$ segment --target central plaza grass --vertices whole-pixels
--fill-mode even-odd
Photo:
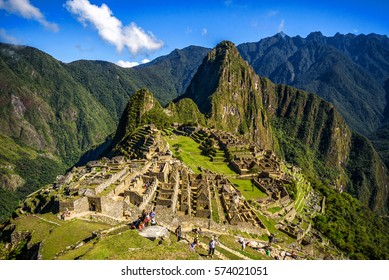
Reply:
[[[231,183],[239,190],[246,200],[255,200],[261,198],[268,196],[260,190],[254,185],[252,183],[250,179],[240,179],[230,178]]]
[[[230,175],[235,175],[236,173],[230,169],[226,163],[222,162],[212,162],[209,157],[201,154],[200,145],[191,138],[186,136],[181,136],[173,135],[165,138],[169,144],[174,156],[180,159],[188,166],[197,174],[201,173],[198,167],[201,166],[219,174]]]

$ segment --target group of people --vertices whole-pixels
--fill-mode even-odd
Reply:
[[[258,243],[254,241],[252,244],[250,241],[246,242],[243,237],[240,237],[238,241],[241,245],[242,251],[244,251],[246,247],[250,247],[256,250],[264,250],[265,254],[270,257],[272,256],[271,251],[272,251],[271,244],[277,242],[277,241],[272,233],[269,237],[269,243],[264,246],[258,246]],[[281,251],[279,255],[274,255],[274,259],[278,260],[281,259],[285,260],[287,257],[295,259],[299,259],[295,251],[290,252],[282,251]]]
[[[131,224],[131,228],[135,229],[135,228],[139,230],[140,231],[142,231],[144,227],[146,227],[150,225],[152,226],[157,224],[155,219],[156,215],[156,214],[153,210],[149,212],[148,212],[145,210],[143,210],[141,215],[138,218],[138,219]]]
[[[194,233],[195,233],[195,237],[193,241],[190,245],[190,249],[194,251],[199,242],[199,235],[202,234],[202,229],[200,228],[195,228],[191,231]],[[209,245],[208,252],[208,257],[210,257],[212,258],[214,254],[216,246],[216,239],[213,237],[212,237],[208,245]],[[177,242],[179,242],[182,238],[182,228],[180,224],[175,230],[175,234],[177,237]]]
[[[64,220],[65,220],[66,217],[70,217],[70,212],[68,208],[66,208],[66,209],[61,215],[61,219]]]
[[[295,252],[295,251],[290,252],[292,253],[283,251],[279,253],[281,254],[280,255],[284,261],[287,258],[285,257],[289,257],[295,259],[297,259],[298,258]]]

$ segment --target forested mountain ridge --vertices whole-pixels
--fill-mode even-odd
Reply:
[[[216,46],[203,61],[187,90],[183,96],[194,100],[201,112],[206,115],[208,125],[238,134],[245,135],[263,147],[272,149],[282,155],[286,160],[303,168],[304,172],[314,179],[319,180],[341,191],[345,190],[352,194],[373,210],[384,213],[388,210],[388,192],[386,185],[389,179],[387,169],[378,156],[368,139],[352,131],[332,104],[325,101],[316,95],[285,85],[275,85],[269,80],[257,76],[252,69],[239,54],[237,48],[230,42],[224,41]]]
[[[389,78],[389,39],[385,36],[373,34],[366,35],[338,34],[332,37],[327,37],[318,32],[313,32],[305,38],[299,36],[291,37],[281,33],[269,38],[265,38],[255,43],[245,43],[238,46],[239,51],[260,76],[267,77],[276,83],[286,84],[312,92],[317,94],[334,105],[354,130],[367,135],[376,130],[381,124],[386,103],[384,85],[385,80]]]
[[[125,69],[105,61],[78,61],[67,64],[62,63],[34,48],[1,44],[0,61],[0,82],[2,117],[0,123],[3,148],[1,154],[0,179],[2,186],[1,205],[7,205],[3,210],[8,213],[14,206],[18,198],[34,190],[40,185],[51,182],[55,176],[77,161],[81,154],[100,143],[113,132],[129,97],[140,88],[149,88],[159,101],[164,105],[184,92],[209,49],[195,46],[191,46],[156,59],[149,63],[130,69]],[[334,104],[351,127],[370,137],[383,158],[387,155],[386,118],[388,112],[384,82],[388,77],[388,37],[374,34],[366,35],[339,35],[329,38],[317,32],[310,34],[307,38],[291,37],[281,34],[253,43],[242,44],[237,47],[242,55],[260,76],[270,77],[274,82],[285,83],[317,93]],[[268,129],[271,115],[258,106],[243,113],[245,120],[235,127],[243,132],[254,127],[250,119],[253,110],[263,111],[262,129],[257,130],[266,138],[274,140],[276,132]],[[371,176],[360,175],[358,167],[352,165],[347,168],[354,171],[355,177],[364,182],[361,188],[349,188],[351,193],[358,195],[361,189],[367,205],[375,206],[369,198],[367,185],[376,186],[370,180]],[[369,170],[377,161],[374,156],[367,159]],[[375,168],[370,174],[379,174],[381,169]],[[363,149],[373,150],[370,144],[363,145]],[[5,197],[13,197],[11,204]],[[361,143],[359,135],[354,142]],[[233,126],[232,118],[227,126]],[[275,127],[280,127],[280,123],[276,121]],[[380,192],[372,191],[376,196]],[[175,104],[171,103],[173,112]],[[19,195],[13,192],[18,189]],[[21,187],[29,185],[27,189]]]
[[[138,89],[144,87],[152,88],[161,103],[166,104],[174,98],[181,94],[180,89],[188,82],[208,49],[197,47],[189,47],[182,50],[175,50],[172,54],[160,58],[138,69],[130,69],[122,68],[112,63],[101,61],[78,61],[66,64],[35,48],[0,43],[0,93],[1,107],[0,130],[2,146],[0,161],[0,175],[1,189],[0,216],[9,215],[19,199],[45,184],[52,182],[56,176],[77,162],[82,154],[104,141],[106,137],[113,133],[129,97]]]
[[[275,246],[287,251],[292,241],[301,258],[314,259],[318,258],[387,259],[388,230],[387,221],[382,215],[387,215],[388,195],[386,187],[388,172],[367,139],[351,130],[334,106],[314,94],[285,85],[275,84],[266,78],[259,77],[241,56],[233,43],[224,40],[210,51],[201,64],[184,95],[163,107],[148,89],[140,89],[130,97],[114,134],[95,153],[96,159],[82,166],[73,168],[55,181],[27,197],[13,213],[13,218],[0,226],[0,258],[13,259],[88,259],[113,258],[137,258],[125,247],[117,248],[111,244],[127,244],[131,248],[144,248],[144,243],[137,230],[128,229],[129,218],[137,217],[136,205],[155,204],[160,225],[170,229],[178,216],[175,211],[181,211],[185,215],[185,205],[193,204],[196,216],[209,215],[200,224],[212,219],[212,224],[229,233],[220,235],[221,241],[231,247],[236,247],[235,232],[231,233],[222,219],[234,224],[238,218],[236,207],[242,207],[242,213],[260,227],[251,236],[238,224],[239,234],[267,241],[269,233],[276,234],[281,242]],[[168,237],[158,249],[158,254],[142,254],[141,258],[162,259],[170,257],[171,242]],[[242,176],[231,168],[248,158],[259,162]],[[198,191],[188,191],[195,199],[184,195],[189,180],[178,180],[190,174],[199,179],[190,182],[200,182]],[[234,206],[224,202],[223,209],[216,204],[234,192],[243,194],[244,199]],[[254,182],[260,182],[263,191],[269,187],[274,193],[266,198],[255,196]],[[179,241],[174,250],[182,252],[182,258],[195,259],[197,254],[188,254],[187,245],[180,247]],[[204,199],[204,182],[209,186],[208,196],[215,192],[212,199]],[[150,176],[159,176],[165,174],[149,185]],[[248,258],[263,258],[252,252]],[[219,175],[219,171],[228,175],[229,179]],[[144,194],[143,199],[132,190]],[[121,235],[130,243],[122,243]],[[85,215],[86,219],[78,220],[79,215]],[[24,150],[29,153],[34,156],[34,151]],[[233,211],[225,216],[223,211]],[[64,234],[70,238],[58,238]]]

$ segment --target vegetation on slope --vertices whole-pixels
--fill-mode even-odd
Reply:
[[[317,181],[313,187],[322,193],[326,198],[325,214],[320,214],[314,218],[315,227],[326,236],[340,249],[348,256],[353,259],[389,259],[389,225],[388,220],[380,217],[347,193],[339,193]]]
[[[387,36],[381,36],[376,34],[360,35],[349,34],[345,35],[337,34],[332,37],[327,37],[318,32],[313,32],[305,38],[299,36],[291,37],[284,34],[278,34],[254,43],[245,43],[237,46],[244,59],[248,61],[258,75],[269,78],[274,82],[288,85],[316,93],[327,101],[332,103],[346,120],[352,129],[367,136],[380,126],[385,103],[385,92],[383,88],[383,81],[389,77],[389,41]]]
[[[50,182],[65,168],[75,164],[83,153],[103,142],[108,135],[112,133],[129,97],[137,90],[145,86],[152,89],[164,105],[183,92],[206,53],[207,49],[199,47],[189,47],[182,50],[176,50],[171,54],[136,69],[125,69],[108,62],[96,61],[81,61],[65,64],[34,48],[0,43],[0,126],[5,137],[10,137],[6,142],[24,149],[33,149],[39,154],[45,154],[54,161],[50,164],[31,162],[24,164],[23,170],[28,167],[34,174],[51,173],[50,179],[40,181],[45,184]],[[15,169],[11,171],[3,166],[14,166],[14,162],[4,153],[2,158],[0,175],[1,186],[9,189],[0,191],[8,196],[0,198],[0,209],[8,209],[17,204],[16,196],[11,194],[16,178],[26,181],[26,178]],[[21,193],[29,193],[36,190],[37,184],[26,184]],[[107,147],[104,145],[83,158],[92,159]],[[8,210],[0,213],[0,220],[9,214]],[[60,172],[55,171],[60,165],[62,169]],[[49,170],[43,170],[46,166],[50,166]],[[23,157],[24,153],[18,154]]]
[[[2,144],[0,147],[0,180],[1,184],[0,189],[0,223],[6,220],[18,204],[25,196],[47,184],[53,182],[58,174],[63,174],[67,167],[61,161],[54,157],[27,147],[22,144],[18,145],[10,138],[0,134],[0,139]]]

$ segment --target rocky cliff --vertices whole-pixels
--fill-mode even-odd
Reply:
[[[193,99],[200,109],[207,117],[208,125],[246,136],[255,141],[264,148],[275,150],[289,161],[302,167],[306,174],[315,180],[319,180],[341,191],[348,191],[374,210],[383,213],[387,211],[387,205],[388,191],[385,182],[389,181],[387,170],[368,140],[352,131],[332,104],[325,101],[316,95],[285,85],[277,85],[265,78],[258,77],[253,70],[242,58],[233,44],[224,41],[211,51],[205,59],[195,75],[184,96]]]

